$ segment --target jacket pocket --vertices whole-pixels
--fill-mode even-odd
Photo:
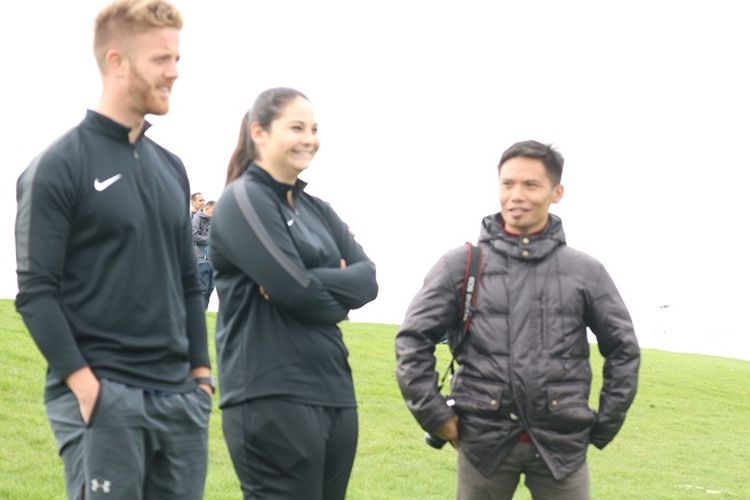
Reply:
[[[551,428],[566,431],[573,431],[591,427],[596,421],[596,415],[588,406],[588,384],[570,383],[551,386],[546,389],[546,413],[545,420]]]
[[[473,464],[494,464],[507,452],[508,437],[520,426],[520,421],[511,419],[510,411],[511,405],[510,390],[504,382],[463,376],[457,379],[452,396],[455,402],[453,408],[458,417],[458,430],[461,449],[472,459]],[[485,465],[484,469],[494,467],[491,465]]]
[[[451,399],[454,401],[453,406],[454,411],[460,415],[472,414],[483,417],[499,417],[502,411],[506,410],[507,404],[503,404],[504,385],[496,382],[487,381],[471,377],[460,377],[453,389],[453,393],[447,398],[450,404]]]
[[[85,423],[85,427],[93,427],[95,420],[100,412],[104,397],[104,393],[106,385],[106,379],[99,379],[100,386],[98,395],[91,412],[89,418],[89,422]]]
[[[497,398],[489,397],[482,397],[474,395],[462,394],[454,394],[447,398],[448,402],[453,401],[453,410],[460,415],[470,413],[485,417],[490,417],[499,413],[501,405],[501,400],[499,396]]]

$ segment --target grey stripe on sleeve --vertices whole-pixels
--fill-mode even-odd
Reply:
[[[245,220],[258,237],[261,243],[284,270],[302,286],[306,287],[310,284],[310,279],[306,272],[292,261],[287,255],[283,253],[273,240],[265,227],[247,194],[242,182],[234,182],[231,187],[241,212]]]
[[[19,180],[21,195],[18,201],[15,232],[16,246],[17,271],[28,271],[30,268],[30,241],[33,186],[34,179],[39,165],[46,151],[35,158],[23,174]]]

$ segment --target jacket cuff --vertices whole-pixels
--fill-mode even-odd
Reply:
[[[601,424],[595,424],[590,433],[590,441],[595,447],[599,449],[603,449],[612,439],[605,430]]]

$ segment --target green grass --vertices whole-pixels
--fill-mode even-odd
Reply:
[[[597,499],[686,499],[711,497],[744,499],[750,497],[750,362],[723,358],[644,350],[639,392],[622,432],[604,451],[589,449],[593,496]],[[455,452],[448,447],[438,452],[423,444],[422,434],[401,399],[394,376],[394,325],[343,323],[342,327],[349,350],[359,403],[360,439],[348,495],[351,500],[455,499]],[[42,394],[45,364],[10,301],[0,301],[0,349],[5,361],[0,380],[0,499],[55,499],[64,497],[62,468],[44,412]],[[215,408],[211,420],[210,460],[205,499],[240,499],[239,488],[222,438],[219,409]],[[595,373],[601,372],[601,359],[595,354],[592,359]],[[514,498],[531,498],[522,486]],[[209,329],[213,338],[214,314],[208,314]],[[445,352],[441,351],[441,368],[446,364]]]

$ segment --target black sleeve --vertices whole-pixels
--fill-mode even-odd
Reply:
[[[355,309],[363,306],[377,297],[378,288],[375,265],[367,256],[361,246],[356,241],[346,225],[338,216],[329,205],[318,200],[317,203],[336,242],[342,257],[347,263],[347,268],[321,268],[311,269],[310,273],[317,277],[336,299],[349,309]]]
[[[589,280],[592,284],[587,301],[586,320],[588,326],[597,338],[599,351],[605,359],[603,370],[603,383],[600,393],[597,422],[591,432],[591,443],[601,449],[614,438],[623,424],[628,409],[632,403],[636,393],[640,360],[640,351],[629,313],[611,278],[601,265],[595,279]]]
[[[271,194],[260,185],[238,181],[228,187],[212,218],[211,242],[217,251],[265,290],[270,297],[270,302],[301,321],[324,324],[334,324],[346,318],[348,311],[304,265],[282,219],[278,214],[276,203]]]
[[[45,358],[53,374],[63,380],[72,372],[86,365],[58,299],[68,241],[73,217],[76,195],[75,183],[65,162],[52,154],[39,156],[20,177],[17,184],[17,211],[15,228],[18,287],[16,306],[34,340]]]

